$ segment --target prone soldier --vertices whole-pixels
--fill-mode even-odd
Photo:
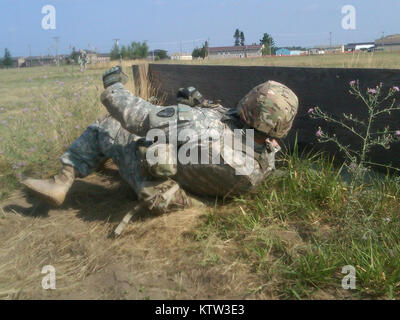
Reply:
[[[270,80],[253,88],[238,104],[236,108],[230,109],[203,99],[202,95],[194,88],[180,89],[178,93],[178,105],[159,107],[134,95],[123,86],[127,78],[120,67],[114,67],[103,75],[104,91],[101,95],[101,100],[110,115],[91,124],[60,158],[63,165],[60,173],[49,179],[43,180],[29,178],[23,181],[24,185],[52,205],[61,205],[76,177],[85,177],[95,170],[105,158],[111,158],[118,167],[121,176],[133,189],[142,203],[150,210],[161,213],[192,206],[198,202],[187,193],[201,196],[232,196],[253,190],[275,169],[275,154],[281,149],[275,139],[285,137],[290,130],[298,108],[298,100],[295,94],[285,85]]]

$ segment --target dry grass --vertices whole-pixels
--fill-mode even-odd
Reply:
[[[359,68],[379,68],[400,69],[400,52],[354,52],[352,53],[319,55],[299,56],[270,56],[257,58],[237,59],[213,59],[185,61],[169,60],[164,60],[156,63],[174,63],[194,65],[230,65],[253,66],[270,66],[315,67]]]
[[[108,234],[135,203],[131,190],[119,178],[115,170],[107,170],[77,181],[73,186],[64,205],[57,209],[45,207],[34,198],[19,191],[11,193],[18,175],[38,172],[38,176],[48,176],[58,168],[58,157],[69,143],[79,135],[84,127],[104,111],[98,99],[101,88],[101,73],[111,65],[90,66],[86,74],[81,74],[77,68],[35,68],[22,70],[0,70],[0,113],[0,120],[6,120],[6,125],[0,124],[0,179],[3,197],[0,207],[0,299],[237,299],[248,298],[263,299],[294,298],[325,299],[364,297],[394,298],[398,296],[399,281],[398,254],[400,248],[397,232],[399,188],[398,182],[390,180],[376,189],[373,195],[348,198],[343,191],[343,183],[337,179],[337,172],[325,162],[318,162],[320,169],[316,172],[312,161],[288,157],[287,177],[264,184],[257,195],[242,197],[231,205],[210,210],[187,210],[156,217],[144,213],[127,226],[121,239],[109,239]],[[340,268],[345,264],[357,264],[358,291],[350,293],[340,288]],[[45,264],[56,267],[57,290],[43,290],[41,269]],[[347,65],[361,65],[361,60],[376,67],[380,63],[368,56],[354,56]],[[396,57],[384,56],[396,66]],[[126,86],[132,91],[136,90],[131,80]],[[143,91],[149,96],[155,94],[146,87]],[[239,60],[244,63],[256,63],[261,61]],[[131,62],[124,62],[126,71]]]
[[[127,227],[121,239],[108,239],[108,233],[116,227],[122,217],[135,203],[130,189],[122,183],[115,171],[92,175],[75,183],[64,205],[59,209],[47,208],[36,199],[19,191],[17,180],[19,176],[26,175],[45,177],[53,174],[59,167],[58,158],[69,144],[80,134],[85,127],[104,111],[98,99],[101,89],[101,75],[110,65],[89,68],[86,74],[80,73],[77,68],[42,68],[1,70],[0,75],[1,86],[0,119],[7,122],[0,127],[0,167],[3,198],[0,207],[0,299],[77,299],[214,298],[240,298],[247,294],[249,279],[254,279],[245,264],[237,262],[225,263],[234,247],[215,238],[204,241],[193,241],[192,233],[204,211],[178,212],[159,217],[142,216]],[[56,269],[56,290],[44,291],[41,285],[42,277],[41,271],[44,265],[53,265]],[[131,80],[126,86],[131,90],[135,90]],[[148,95],[154,95],[155,91],[146,87]],[[14,98],[7,97],[7,92],[14,92]]]
[[[197,241],[194,231],[206,212],[199,209],[176,212],[158,217],[145,215],[136,216],[133,222],[126,227],[123,237],[116,239],[111,239],[107,236],[134,202],[127,187],[118,178],[116,171],[99,176],[93,175],[75,183],[65,204],[60,209],[52,209],[44,206],[35,199],[20,192],[1,204],[0,231],[0,299],[217,299],[253,297],[261,298],[266,296],[255,295],[249,288],[256,288],[258,280],[245,263],[238,260],[232,261],[231,257],[237,254],[235,246],[215,237]],[[56,290],[43,290],[41,286],[43,275],[41,271],[44,265],[53,265],[56,270]]]

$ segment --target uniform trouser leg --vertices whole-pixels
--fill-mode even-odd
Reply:
[[[140,199],[150,210],[161,213],[176,209],[180,209],[190,205],[190,200],[184,191],[177,182],[171,179],[157,178],[146,172],[143,169],[141,156],[138,151],[137,144],[139,137],[134,135],[123,129],[118,121],[109,116],[102,120],[98,120],[89,126],[78,139],[74,141],[67,152],[60,157],[63,164],[73,166],[83,178],[94,171],[105,158],[111,158],[118,167],[121,176],[134,190]]]
[[[66,152],[60,158],[62,164],[72,166],[78,171],[81,177],[85,177],[94,171],[106,156],[101,150],[100,139],[101,124],[111,118],[107,118],[104,120],[97,120],[86,129],[79,138],[74,141]]]

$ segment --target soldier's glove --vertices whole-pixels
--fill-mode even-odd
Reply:
[[[128,81],[129,77],[123,72],[121,66],[115,66],[108,70],[103,74],[103,82],[104,88],[106,88],[120,81],[123,85],[124,84]]]
[[[197,89],[193,87],[189,87],[185,88],[180,88],[178,91],[177,95],[177,99],[178,103],[184,104],[187,105],[194,107],[203,103],[204,103],[205,99]]]

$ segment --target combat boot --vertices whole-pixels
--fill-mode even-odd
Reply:
[[[29,178],[21,182],[32,191],[41,198],[51,205],[60,206],[64,201],[67,193],[75,179],[76,173],[75,169],[71,166],[64,165],[60,173],[49,179],[35,179]]]

